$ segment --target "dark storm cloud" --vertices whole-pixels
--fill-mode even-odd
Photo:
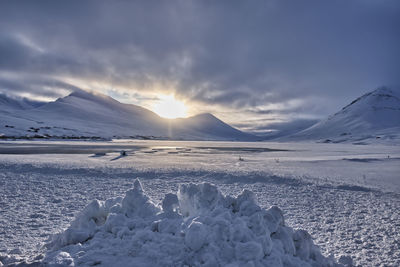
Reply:
[[[264,110],[263,106],[272,103],[284,103],[292,99],[303,99],[304,110],[311,105],[319,105],[319,110],[325,115],[334,111],[361,94],[383,84],[392,85],[400,84],[400,61],[399,48],[400,2],[396,0],[371,1],[367,0],[311,1],[154,1],[0,1],[0,72],[16,75],[29,84],[25,86],[7,86],[7,75],[1,76],[0,90],[34,90],[39,94],[40,81],[27,82],[32,78],[64,82],[66,77],[87,81],[96,81],[107,86],[146,91],[155,83],[167,86],[172,83],[176,93],[191,101],[238,109],[258,108]],[[319,98],[321,102],[311,103],[308,99],[313,96]],[[42,94],[50,94],[47,88]],[[55,87],[69,88],[59,84]]]
[[[1,33],[0,38],[0,70],[16,70],[21,69],[26,61],[26,58],[30,58],[33,56],[31,49],[30,49],[11,36],[6,35]]]

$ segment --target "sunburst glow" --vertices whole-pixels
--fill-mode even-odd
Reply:
[[[153,108],[153,111],[162,117],[171,119],[178,118],[186,117],[187,115],[187,107],[186,107],[184,102],[177,100],[176,100],[174,95],[162,95],[158,96],[159,99]]]

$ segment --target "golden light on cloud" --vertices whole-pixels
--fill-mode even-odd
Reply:
[[[184,102],[177,100],[174,95],[170,94],[172,95],[159,95],[158,98],[159,100],[155,103],[153,107],[153,111],[162,117],[171,119],[178,118],[183,118],[187,116],[187,107],[186,107]]]

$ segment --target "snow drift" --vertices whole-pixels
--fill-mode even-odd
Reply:
[[[295,230],[285,225],[282,211],[276,206],[264,210],[258,205],[252,192],[244,190],[238,197],[225,196],[213,185],[207,183],[199,184],[182,184],[177,194],[167,193],[159,205],[155,205],[144,192],[139,180],[135,180],[133,189],[127,192],[124,198],[119,197],[102,201],[95,200],[86,207],[75,219],[67,230],[55,236],[48,246],[48,250],[42,264],[52,266],[79,266],[83,265],[114,266],[342,266],[335,262],[333,258],[327,258],[322,255],[309,234],[303,230]]]

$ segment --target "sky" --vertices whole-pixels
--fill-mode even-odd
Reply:
[[[19,96],[48,101],[56,99],[78,89],[90,90],[106,94],[122,102],[140,105],[152,109],[160,99],[173,95],[186,105],[188,116],[208,111],[239,129],[261,134],[274,130],[288,130],[307,126],[335,112],[359,96],[383,85],[396,86],[400,85],[400,0],[383,0],[289,1],[285,0],[245,1],[194,1],[186,0],[178,1],[5,1],[0,1],[0,92],[12,96]]]

